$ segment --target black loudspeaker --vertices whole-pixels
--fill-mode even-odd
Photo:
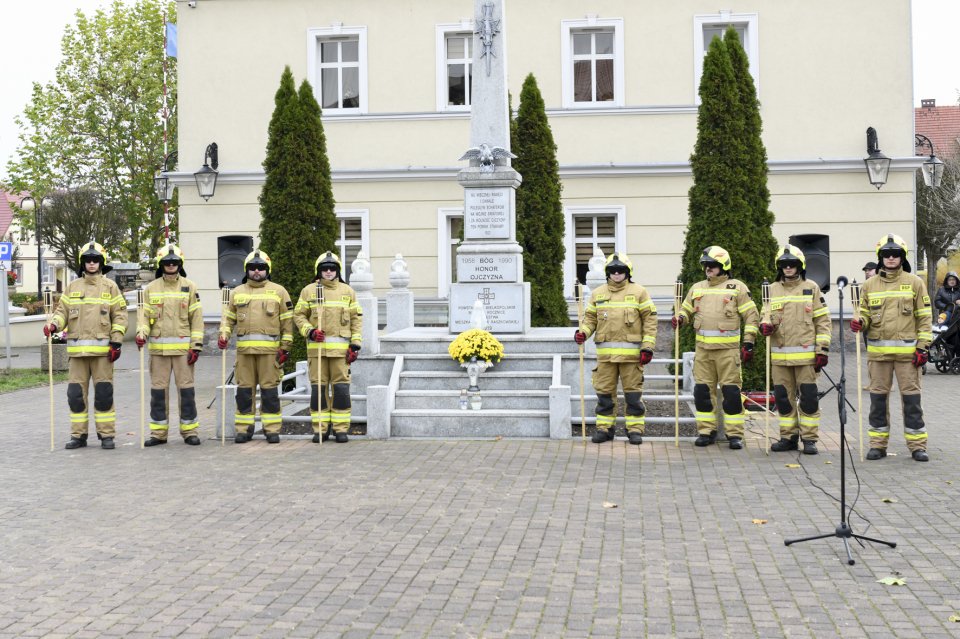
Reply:
[[[233,288],[241,284],[241,281],[245,274],[244,269],[244,263],[247,255],[253,251],[253,238],[249,236],[221,236],[217,238],[218,248],[218,266],[219,288],[228,287]]]
[[[800,249],[805,254],[806,270],[806,279],[816,282],[823,292],[829,291],[831,286],[829,236],[818,234],[791,235],[788,242]]]

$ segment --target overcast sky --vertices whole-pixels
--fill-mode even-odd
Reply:
[[[109,6],[109,0],[16,0],[4,3],[4,23],[6,27],[0,37],[0,83],[0,179],[6,175],[6,164],[18,147],[18,129],[13,119],[22,113],[30,97],[32,82],[46,83],[53,79],[56,65],[60,58],[60,42],[65,25],[75,23],[74,13],[79,9],[90,15],[99,7]],[[957,104],[960,85],[960,40],[956,35],[960,22],[960,0],[913,0],[914,64],[914,106],[919,106],[921,98],[935,98],[938,105]]]

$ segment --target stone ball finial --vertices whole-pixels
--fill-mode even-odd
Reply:
[[[410,274],[408,270],[406,261],[400,253],[397,253],[394,260],[391,265],[389,276],[389,280],[392,287],[396,289],[406,289],[410,282]]]

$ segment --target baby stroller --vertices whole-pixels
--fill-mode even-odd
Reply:
[[[953,312],[948,324],[937,324],[933,325],[934,337],[929,349],[929,361],[942,373],[960,374],[960,312]]]

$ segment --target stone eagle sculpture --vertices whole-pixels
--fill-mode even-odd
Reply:
[[[497,160],[505,158],[516,158],[517,156],[501,147],[492,147],[485,143],[481,143],[479,147],[473,147],[467,150],[459,160],[466,160],[477,161],[482,171],[493,171]]]

